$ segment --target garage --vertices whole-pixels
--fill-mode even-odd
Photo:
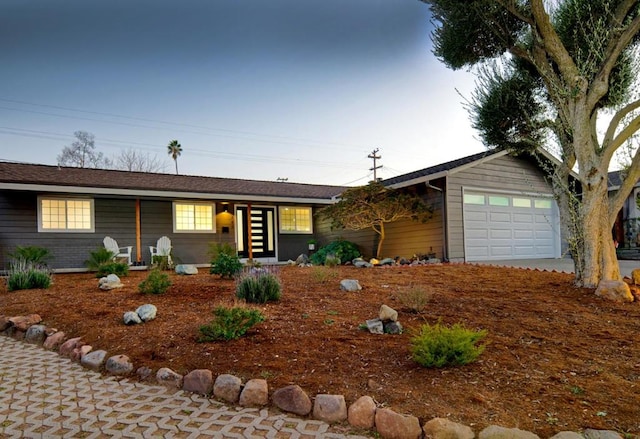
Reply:
[[[484,192],[479,190],[469,191],[465,190],[463,198],[464,237],[466,261],[554,258],[560,257],[560,226],[558,210],[555,202],[551,196]]]

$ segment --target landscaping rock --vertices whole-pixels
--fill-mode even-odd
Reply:
[[[268,403],[268,384],[266,380],[262,379],[250,379],[245,385],[240,394],[239,401],[240,406],[245,407],[257,407],[266,406]]]
[[[384,304],[380,308],[379,312],[379,316],[380,320],[385,321],[394,321],[394,322],[398,320],[398,312],[390,307]]]
[[[100,371],[104,364],[107,353],[105,350],[95,350],[97,351],[90,352],[85,355],[81,356],[80,363],[85,367],[95,371]]]
[[[43,346],[45,349],[52,350],[59,349],[65,339],[66,334],[61,331],[52,334],[45,339]]]
[[[582,435],[578,433],[570,431],[563,431],[556,434],[549,438],[550,439],[584,439],[586,438]]]
[[[309,259],[308,255],[304,254],[300,254],[295,261],[295,265],[299,265],[298,266],[302,265],[306,265],[310,263],[310,259]]]
[[[198,273],[198,270],[196,266],[192,264],[180,264],[175,267],[175,270],[176,274],[183,275],[194,275]]]
[[[33,325],[28,328],[26,332],[24,341],[31,344],[35,344],[42,345],[46,337],[46,329],[45,325]]]
[[[125,375],[130,374],[133,370],[133,365],[130,360],[128,356],[124,355],[117,355],[109,358],[106,362],[105,367],[106,371],[112,374],[117,375]]]
[[[166,387],[170,388],[179,389],[183,387],[183,375],[177,373],[169,368],[164,367],[160,368],[156,374],[156,379],[158,383]]]
[[[305,392],[297,385],[291,385],[278,389],[273,393],[272,398],[273,403],[280,409],[284,411],[293,413],[302,416],[306,416],[311,412],[312,406],[311,400]]]
[[[633,270],[632,270],[631,274],[632,282],[634,285],[640,285],[640,268],[638,268]]]
[[[229,374],[222,374],[217,377],[213,386],[213,392],[214,396],[234,404],[238,401],[242,386],[242,382],[240,378]]]
[[[360,285],[358,280],[350,279],[344,279],[340,281],[340,288],[341,290],[350,292],[362,290],[362,288]]]
[[[395,265],[395,260],[391,258],[385,258],[381,260],[380,259],[379,265],[382,266],[388,266]]]
[[[0,316],[0,332],[3,332],[13,325],[13,324],[8,317],[4,316]]]
[[[121,282],[119,277],[114,274],[109,274],[108,276],[100,278],[98,285],[101,290],[109,290],[117,288],[121,288],[124,286]]]
[[[33,325],[41,323],[42,319],[38,314],[33,314],[25,316],[18,316],[9,318],[9,320],[18,331],[26,332],[29,327]]]
[[[374,400],[369,396],[362,396],[351,405],[348,409],[348,423],[354,427],[366,429],[372,429],[375,424],[375,419],[376,405]]]
[[[128,311],[126,312],[125,312],[123,317],[123,321],[125,325],[133,325],[140,324],[143,322],[142,321],[137,313],[132,311]]]
[[[79,362],[81,362],[82,357],[86,355],[92,351],[92,346],[86,344],[75,348],[69,357],[72,361]]]
[[[478,435],[478,439],[541,439],[533,433],[515,428],[506,428],[498,426],[492,425],[482,430]]]
[[[434,418],[423,425],[423,431],[426,438],[433,439],[474,439],[475,434],[471,428],[462,424],[456,423],[447,419],[441,418]]]
[[[616,302],[633,302],[634,298],[630,291],[629,285],[622,281],[606,280],[601,280],[595,292],[595,295]]]
[[[136,370],[136,374],[139,378],[141,380],[146,380],[152,375],[153,371],[152,369],[146,366],[141,366]]]
[[[211,371],[207,369],[195,369],[183,377],[183,390],[205,395],[211,395],[213,388],[213,375]]]
[[[618,432],[610,430],[605,430],[585,429],[583,433],[585,438],[586,439],[622,439],[623,437]]]
[[[401,324],[397,321],[388,321],[390,322],[385,322],[383,323],[384,333],[389,334],[401,334],[403,329]]]
[[[315,398],[313,409],[313,418],[329,423],[341,422],[347,419],[347,409],[345,400],[343,395],[318,394]]]
[[[353,265],[357,268],[372,268],[373,266],[373,264],[363,260],[354,260]]]
[[[422,435],[422,429],[418,420],[415,416],[399,414],[387,408],[376,409],[375,420],[376,431],[385,439],[419,439]]]
[[[136,309],[136,313],[144,323],[145,322],[155,319],[157,314],[157,307],[151,304],[146,304],[141,306]]]
[[[60,345],[59,353],[60,355],[68,358],[73,352],[73,350],[85,344],[82,342],[81,337],[76,337],[70,339],[66,341]]]
[[[384,334],[384,326],[382,321],[378,318],[376,319],[371,319],[366,321],[366,324],[368,329],[370,333],[375,334]]]

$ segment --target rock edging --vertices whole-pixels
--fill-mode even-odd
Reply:
[[[343,395],[319,394],[312,398],[298,385],[290,385],[274,391],[271,397],[272,404],[283,411],[301,416],[311,416],[315,419],[329,423],[347,422],[354,428],[376,431],[384,439],[419,439],[423,437],[435,439],[475,439],[476,435],[470,427],[442,418],[434,418],[421,425],[418,417],[398,413],[389,408],[378,407],[371,396],[363,396],[348,406]],[[122,354],[109,356],[105,350],[94,350],[79,337],[66,339],[65,333],[43,325],[41,317],[36,313],[26,316],[0,317],[0,334],[28,343],[39,345],[48,350],[57,350],[59,354],[72,360],[91,370],[122,376],[130,375],[134,368],[129,358]],[[251,379],[243,384],[241,379],[229,374],[223,374],[214,378],[213,372],[207,369],[194,370],[183,376],[165,367],[156,372],[156,383],[172,389],[190,391],[244,407],[264,407],[269,405],[269,390],[267,381],[263,379]],[[478,439],[541,439],[536,434],[527,431],[490,425],[478,433]],[[562,431],[549,439],[624,439],[616,431],[587,429],[582,433]],[[141,366],[136,373],[144,378],[150,375],[149,369]]]

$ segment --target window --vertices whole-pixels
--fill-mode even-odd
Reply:
[[[489,204],[493,206],[509,206],[509,198],[505,196],[489,196]]]
[[[464,193],[464,204],[483,205],[485,204],[485,197],[484,195],[480,195]]]
[[[94,203],[93,199],[55,198],[38,197],[38,232],[74,232],[87,233],[94,232]]]
[[[550,209],[552,206],[552,201],[549,199],[536,199],[535,198],[534,203],[535,208],[544,209]]]
[[[215,233],[214,215],[215,215],[213,203],[198,203],[174,202],[174,232],[192,232]]]
[[[279,207],[280,225],[280,232],[285,233],[297,233],[312,234],[312,209],[309,207]]]
[[[531,199],[525,198],[518,198],[514,197],[513,200],[513,206],[516,207],[521,207],[530,208],[531,206]]]

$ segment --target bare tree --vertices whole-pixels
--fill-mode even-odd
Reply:
[[[95,147],[95,138],[93,134],[85,131],[77,131],[73,133],[76,139],[70,146],[64,147],[61,153],[56,157],[59,165],[83,168],[101,168],[108,167],[110,161],[100,152],[96,152]]]
[[[160,160],[157,155],[152,155],[148,153],[144,153],[137,151],[133,148],[129,148],[120,152],[120,154],[114,157],[111,163],[114,169],[136,172],[147,172],[152,173],[157,172],[161,173],[166,171],[167,165]]]

